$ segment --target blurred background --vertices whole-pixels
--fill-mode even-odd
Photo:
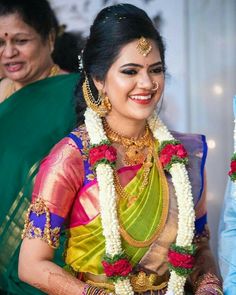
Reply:
[[[169,128],[184,132],[200,133],[206,135],[209,149],[207,160],[207,178],[208,220],[211,231],[211,242],[214,253],[217,258],[217,234],[221,208],[223,201],[229,167],[230,158],[233,151],[233,114],[232,101],[236,91],[236,0],[143,0],[129,1],[89,0],[49,0],[66,32],[71,32],[81,37],[81,44],[88,33],[91,24],[96,14],[102,7],[123,2],[134,4],[146,11],[159,29],[164,38],[166,45],[166,59],[168,74],[161,116]],[[77,67],[77,56],[74,61]]]

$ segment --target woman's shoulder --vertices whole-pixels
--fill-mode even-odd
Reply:
[[[47,156],[43,159],[42,164],[45,163],[50,166],[61,166],[73,164],[81,161],[81,154],[79,149],[76,144],[71,138],[67,136],[62,139],[56,144],[53,147]]]
[[[171,134],[184,145],[185,148],[190,152],[190,151],[195,152],[200,151],[205,153],[206,151],[207,153],[207,146],[206,139],[205,135],[196,133],[186,133],[175,131],[171,131]]]
[[[186,140],[205,140],[205,135],[198,133],[188,133],[182,132],[171,130],[171,134],[177,139],[181,141],[181,139]]]

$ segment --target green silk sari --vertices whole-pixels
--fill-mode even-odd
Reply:
[[[11,294],[42,294],[41,292],[20,281],[17,274],[18,262],[18,257],[24,220],[24,214],[29,205],[33,181],[38,169],[40,160],[47,155],[50,150],[53,146],[57,142],[74,128],[76,122],[76,118],[74,102],[74,91],[76,83],[79,78],[79,74],[70,74],[66,75],[60,75],[35,82],[23,88],[15,93],[0,105],[0,136],[1,140],[0,149],[0,188],[1,205],[0,208],[0,293]],[[57,264],[59,259],[60,255],[58,255]]]

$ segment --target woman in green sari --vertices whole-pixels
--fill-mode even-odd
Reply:
[[[204,183],[204,168],[207,149],[205,137],[201,135],[170,132],[158,117],[155,111],[164,91],[165,71],[164,44],[161,37],[144,11],[130,4],[120,4],[104,8],[97,16],[90,30],[90,34],[81,58],[82,75],[77,109],[79,120],[84,113],[85,122],[59,142],[43,161],[36,179],[23,233],[23,240],[19,261],[19,275],[21,279],[49,294],[73,295],[82,294],[116,294],[120,295],[147,294],[161,295],[166,294],[180,295],[185,294],[222,294],[220,281],[217,277],[216,267],[208,244],[208,232],[206,222]],[[52,262],[54,250],[58,245],[63,224],[66,225],[68,236],[65,254],[65,270]]]
[[[57,24],[55,16],[47,1],[2,0],[0,4],[0,66],[3,72],[4,79],[0,81],[0,135],[1,139],[0,150],[0,195],[1,199],[0,216],[0,291],[12,294],[38,294],[38,291],[19,281],[17,273],[20,237],[23,226],[22,217],[29,204],[32,186],[40,161],[49,151],[55,143],[63,137],[74,126],[76,118],[74,108],[73,94],[75,85],[78,79],[78,75],[65,73],[59,66],[54,64],[51,56],[57,31]]]

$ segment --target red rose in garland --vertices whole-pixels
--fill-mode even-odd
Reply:
[[[188,159],[187,156],[188,156],[187,152],[184,147],[179,141],[175,140],[172,140],[168,141],[164,141],[161,145],[159,149],[159,155],[160,161],[163,167],[166,171],[169,171],[173,163],[181,163],[186,164],[188,163]]]
[[[236,180],[236,153],[234,153],[231,159],[230,170],[228,173],[228,174],[233,182],[234,181]]]
[[[117,158],[117,153],[115,148],[108,143],[104,143],[103,145],[95,146],[92,147],[89,151],[89,160],[94,169],[96,168],[96,167],[99,163],[103,163],[110,164],[111,166],[115,165],[115,162]]]

